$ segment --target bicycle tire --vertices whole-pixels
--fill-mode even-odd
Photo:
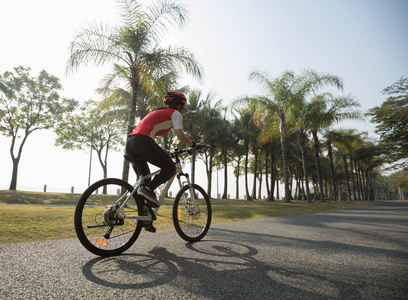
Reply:
[[[202,239],[207,233],[210,227],[212,215],[212,212],[210,200],[206,192],[199,185],[193,184],[190,186],[186,185],[180,189],[176,196],[174,201],[172,214],[174,227],[181,238],[189,242],[196,242]],[[191,200],[191,188],[195,194],[196,195],[198,210],[194,215]]]
[[[130,184],[122,180],[114,178],[107,178],[96,182],[87,188],[80,198],[75,209],[74,221],[75,229],[78,239],[85,248],[92,253],[101,256],[112,256],[117,255],[125,251],[131,247],[139,236],[142,226],[142,222],[138,222],[133,219],[127,219],[119,216],[107,210],[119,198],[118,194],[128,193],[132,192],[133,188]],[[143,210],[142,203],[134,196],[125,204],[124,211],[125,215],[142,215]]]

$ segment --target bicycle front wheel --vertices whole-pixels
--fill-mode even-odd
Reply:
[[[205,236],[209,229],[211,222],[212,213],[210,200],[206,192],[199,186],[193,183],[191,186],[185,185],[178,193],[175,198],[173,208],[173,223],[179,236],[185,240],[191,242],[195,242],[200,240]]]
[[[132,191],[133,187],[123,180],[112,178],[108,178],[99,181],[90,186],[81,196],[76,207],[74,219],[76,233],[78,238],[84,247],[91,252],[97,255],[104,256],[110,256],[117,255],[128,249],[135,242],[141,231],[142,223],[126,217],[142,215],[142,204],[133,196],[127,202],[122,211],[119,207]],[[113,205],[118,201],[118,205]]]

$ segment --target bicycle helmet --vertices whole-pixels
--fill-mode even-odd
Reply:
[[[164,98],[164,103],[170,107],[178,106],[179,105],[183,105],[183,106],[187,104],[187,100],[184,94],[181,93],[176,91],[169,91],[171,92],[167,92]]]

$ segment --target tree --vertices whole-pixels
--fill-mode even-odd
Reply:
[[[337,181],[334,164],[333,151],[333,143],[336,143],[342,139],[341,134],[342,133],[337,130],[329,129],[324,131],[324,136],[325,140],[324,142],[328,152],[328,156],[330,164],[331,176],[332,190],[332,194],[331,200],[339,200],[339,198],[337,186]]]
[[[401,78],[401,79],[383,90],[383,94],[390,95],[382,104],[369,110],[368,115],[372,117],[372,122],[377,123],[376,128],[376,133],[381,137],[380,144],[387,152],[384,158],[387,158],[387,162],[393,164],[393,168],[404,168],[408,167],[408,113],[408,78]]]
[[[391,187],[396,187],[398,190],[398,195],[400,200],[405,200],[405,193],[408,189],[408,170],[403,170],[394,173],[390,175],[390,181]]]
[[[290,202],[291,196],[289,185],[289,178],[287,158],[287,149],[286,140],[287,136],[286,123],[286,119],[288,111],[292,105],[293,105],[300,99],[295,96],[295,91],[294,89],[296,81],[296,75],[292,72],[285,72],[279,77],[273,80],[269,79],[267,74],[263,74],[257,71],[252,71],[249,76],[250,80],[256,80],[265,91],[265,97],[257,97],[258,100],[263,109],[270,111],[277,114],[279,118],[279,127],[281,140],[282,156],[285,191],[285,202]]]
[[[98,159],[103,171],[103,178],[107,178],[107,161],[109,150],[119,150],[119,145],[123,146],[123,128],[126,124],[119,118],[109,116],[109,111],[102,108],[97,102],[91,100],[84,103],[78,114],[68,116],[57,126],[56,131],[57,136],[56,145],[69,150],[75,149],[84,150],[90,149],[96,151]]]
[[[375,200],[374,183],[374,178],[378,173],[376,170],[382,165],[384,161],[381,157],[382,148],[372,142],[368,141],[364,138],[358,143],[359,147],[354,151],[355,164],[358,170],[357,173],[359,179],[358,179],[357,183],[358,189],[362,195],[362,200]],[[361,177],[365,177],[362,181]]]
[[[227,120],[225,114],[222,119],[220,131],[217,137],[217,142],[219,143],[220,155],[224,170],[224,188],[223,193],[221,197],[223,199],[228,199],[228,164],[231,160],[234,153],[234,146],[238,144],[238,128],[233,126],[235,124]]]
[[[0,133],[11,138],[10,153],[13,165],[11,181],[9,189],[16,190],[17,186],[18,168],[22,153],[23,148],[29,135],[38,130],[53,128],[56,123],[62,120],[65,114],[74,110],[77,104],[76,100],[62,98],[58,93],[63,89],[58,78],[42,70],[37,77],[30,77],[30,68],[19,66],[10,72],[8,71],[0,76]],[[20,140],[20,146],[17,145]]]
[[[343,162],[343,166],[346,177],[347,192],[348,196],[348,200],[351,201],[352,189],[353,187],[353,194],[355,194],[354,189],[355,189],[354,184],[354,177],[352,157],[354,151],[355,151],[354,147],[361,141],[363,133],[357,133],[353,128],[348,130],[339,130],[339,135],[337,139],[333,141],[333,144],[337,146],[342,157]],[[347,157],[349,158],[350,164],[350,171],[347,163]],[[353,200],[357,200],[355,195]],[[351,186],[350,183],[350,176],[351,174]]]
[[[134,130],[137,106],[139,105],[139,92],[142,87],[146,91],[151,91],[158,87],[159,78],[166,74],[174,72],[178,67],[182,67],[189,73],[201,79],[202,70],[193,54],[183,48],[171,47],[165,48],[159,47],[160,37],[173,25],[177,24],[184,25],[186,18],[186,11],[182,6],[170,1],[162,1],[145,8],[133,0],[121,0],[122,18],[122,26],[112,28],[106,25],[99,25],[95,24],[81,30],[71,44],[70,53],[67,64],[67,73],[75,70],[81,65],[91,63],[102,65],[110,61],[114,64],[113,73],[108,75],[104,80],[106,86],[113,85],[117,79],[124,79],[132,90],[129,108],[127,131],[129,133]],[[129,163],[125,159],[122,178],[127,182],[129,170]]]
[[[204,101],[202,98],[202,91],[197,89],[193,89],[188,92],[188,109],[183,117],[184,123],[184,129],[191,139],[199,144],[202,139],[201,131],[202,129],[202,125],[204,121],[202,117],[202,108]],[[192,182],[195,183],[195,175],[196,157],[198,153],[194,152],[191,157],[191,170]],[[207,94],[207,99],[211,98],[211,94]]]
[[[324,201],[323,184],[321,171],[319,154],[320,148],[320,143],[318,135],[319,130],[330,127],[333,123],[348,119],[360,119],[361,117],[360,113],[353,109],[360,106],[359,103],[350,96],[343,96],[335,97],[329,93],[323,93],[313,97],[311,101],[312,101],[314,108],[314,113],[311,119],[310,118],[311,124],[310,129],[313,136],[313,146],[315,150],[315,156],[318,180],[319,182],[319,187],[322,201]]]
[[[245,148],[242,144],[238,143],[237,143],[233,145],[232,152],[232,159],[235,164],[233,167],[233,173],[236,178],[236,194],[235,198],[239,200],[239,194],[240,190],[239,185],[239,178],[243,173],[241,167],[241,163],[242,159],[245,154]],[[234,126],[235,128],[237,124],[239,124],[235,118],[234,122]]]
[[[280,137],[279,132],[279,120],[277,115],[273,112],[269,110],[265,110],[263,106],[258,106],[258,107],[253,117],[256,123],[260,130],[259,137],[259,142],[261,146],[266,151],[265,160],[265,167],[266,185],[268,193],[268,200],[273,202],[274,198],[273,194],[274,191],[276,172],[275,150],[277,149],[276,144]],[[271,177],[270,188],[267,180],[268,178],[268,172],[269,154],[270,156],[270,171]]]
[[[217,141],[217,137],[220,133],[222,124],[222,119],[221,112],[222,108],[221,104],[221,100],[217,101],[213,106],[211,97],[209,97],[203,102],[201,119],[203,120],[201,126],[202,142],[208,146],[208,151],[204,152],[204,162],[206,166],[207,180],[207,193],[211,198],[212,182],[212,173],[214,165],[214,158],[216,154],[216,150],[218,146]]]
[[[239,99],[234,102],[234,110],[238,115],[237,119],[239,123],[240,128],[239,135],[243,141],[244,145],[245,153],[245,171],[244,169],[245,186],[246,200],[252,201],[249,191],[248,186],[248,177],[249,149],[250,143],[253,138],[254,130],[256,127],[253,117],[256,109],[256,103],[251,99],[246,98],[244,99]],[[249,105],[245,107],[240,107],[237,105],[244,102],[245,102]]]
[[[309,175],[307,161],[307,151],[306,144],[308,141],[308,134],[311,125],[315,116],[313,103],[303,101],[296,107],[291,110],[291,116],[294,122],[295,130],[298,135],[300,147],[302,164],[304,181],[305,182],[306,200],[311,204],[311,200],[309,184]]]

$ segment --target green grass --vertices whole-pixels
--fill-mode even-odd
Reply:
[[[0,244],[27,242],[72,238],[76,238],[73,221],[75,205],[81,195],[75,194],[68,194],[46,193],[11,191],[0,191],[0,203],[17,205],[0,205]],[[240,221],[308,214],[345,209],[345,208],[358,207],[376,204],[376,201],[330,202],[308,204],[300,201],[293,201],[293,203],[286,203],[279,201],[272,201],[218,200],[212,200],[213,216],[212,224],[216,224]],[[158,230],[168,230],[173,228],[171,214],[172,206],[162,206],[159,211],[157,220],[154,224]],[[172,205],[172,199],[166,199],[164,205]],[[57,205],[55,206],[39,206],[38,204]]]

